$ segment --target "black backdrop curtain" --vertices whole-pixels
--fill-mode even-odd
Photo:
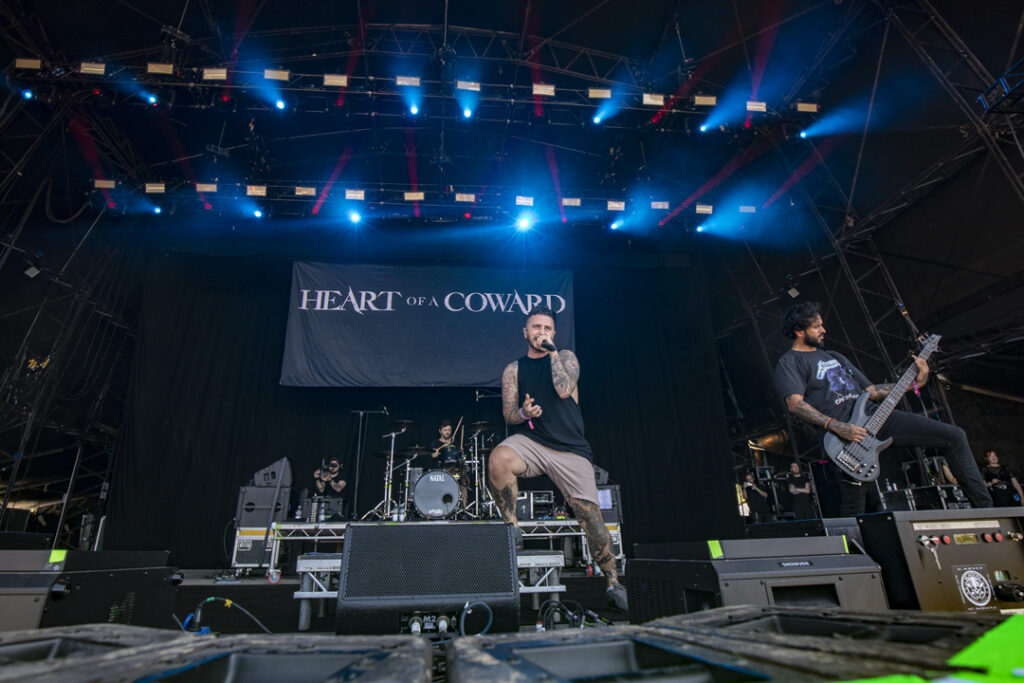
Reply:
[[[382,496],[382,460],[371,455],[387,445],[380,437],[395,417],[418,420],[419,428],[399,441],[399,447],[429,442],[440,419],[490,420],[501,428],[500,398],[478,398],[474,388],[359,389],[297,388],[279,385],[292,263],[284,258],[224,257],[166,253],[152,257],[147,273],[128,412],[120,442],[110,508],[107,547],[121,549],[168,549],[175,564],[184,567],[226,567],[227,528],[233,517],[238,490],[259,469],[284,456],[291,458],[297,489],[311,484],[311,474],[322,458],[341,455],[351,491],[355,468],[356,420],[350,411],[388,406],[390,417],[370,416],[358,505],[365,511]],[[575,269],[577,351],[582,367],[580,394],[587,435],[594,448],[596,460],[622,488],[626,543],[689,540],[734,536],[739,527],[708,300],[700,268],[579,268]],[[527,488],[554,488],[539,481]]]

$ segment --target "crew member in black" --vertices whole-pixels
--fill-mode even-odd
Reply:
[[[513,433],[493,450],[489,459],[488,479],[492,495],[504,520],[516,527],[517,546],[521,540],[516,514],[519,477],[549,476],[571,507],[585,534],[593,559],[606,578],[609,602],[623,611],[627,609],[626,590],[618,581],[616,561],[611,551],[611,541],[600,510],[592,459],[592,450],[585,438],[578,394],[579,363],[573,351],[555,349],[555,314],[550,308],[539,306],[529,312],[523,331],[527,344],[527,354],[506,366],[502,378],[503,416]]]
[[[811,499],[811,486],[808,477],[802,473],[799,463],[793,462],[790,466],[790,472],[788,476],[788,489],[791,496],[793,514],[796,520],[814,518],[814,511]]]
[[[346,481],[341,478],[340,473],[340,461],[336,458],[331,458],[326,469],[322,469],[318,468],[314,473],[316,495],[320,496],[336,498],[341,496],[342,492],[346,486]]]
[[[768,493],[761,484],[757,482],[753,473],[748,472],[745,476],[744,487],[744,494],[747,501],[750,512],[751,521],[755,523],[760,523],[773,520],[773,517],[768,499]]]
[[[885,399],[893,385],[889,384],[874,385],[841,354],[823,350],[825,332],[818,303],[805,302],[791,308],[784,317],[783,334],[793,340],[792,348],[780,357],[775,372],[775,384],[790,413],[802,421],[831,432],[843,439],[861,442],[867,435],[866,429],[849,423],[855,401],[862,392],[868,392],[872,401],[879,402]],[[974,507],[992,507],[992,500],[978,470],[965,434],[961,428],[911,413],[895,410],[876,435],[881,439],[894,438],[893,445],[935,447],[943,451],[952,472]],[[841,501],[841,516],[853,516],[865,512],[868,491],[874,492],[873,499],[878,501],[876,484],[864,484],[843,476],[840,481]],[[929,370],[926,360],[915,358],[918,369],[916,384],[920,387],[928,381]]]
[[[1012,470],[1005,465],[1001,465],[996,451],[990,449],[985,451],[986,466],[981,470],[986,484],[990,491],[996,507],[1024,506],[1024,492],[1018,480]]]

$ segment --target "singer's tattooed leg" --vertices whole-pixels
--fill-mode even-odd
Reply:
[[[615,558],[611,551],[611,539],[598,506],[595,502],[569,497],[568,501],[584,531],[593,561],[598,565],[605,576],[609,587],[619,582],[618,578]]]
[[[516,504],[518,493],[517,475],[524,473],[527,466],[512,448],[498,446],[491,454],[488,461],[488,487],[502,517],[505,522],[517,525]]]

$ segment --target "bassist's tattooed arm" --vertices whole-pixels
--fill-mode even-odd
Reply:
[[[786,397],[786,402],[789,412],[803,422],[823,428],[827,422],[829,431],[844,439],[850,440],[858,436],[855,432],[855,425],[833,419],[829,422],[830,418],[817,410],[805,401],[802,395],[792,394]]]
[[[876,402],[881,402],[887,397],[895,385],[891,383],[884,383],[886,384],[872,385],[865,390],[869,393],[869,400]]]

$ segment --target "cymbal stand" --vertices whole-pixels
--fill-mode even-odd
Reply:
[[[397,436],[405,432],[407,430],[403,427],[402,429],[381,436],[383,438],[390,438],[391,442],[385,468],[384,491],[384,498],[372,509],[359,519],[364,520],[374,515],[378,519],[386,520],[390,519],[392,506],[396,505],[391,499],[391,492],[394,469],[395,443]]]
[[[416,458],[414,456],[407,459],[402,464],[398,465],[396,469],[405,467],[404,482],[404,493],[401,505],[399,507],[399,521],[403,521],[407,518],[409,513],[410,493],[411,484],[410,480],[411,464]]]
[[[485,458],[481,456],[480,451],[482,440],[482,432],[476,432],[471,436],[473,457],[472,459],[474,475],[474,500],[464,510],[465,514],[478,519],[485,517],[483,506],[490,497],[489,489],[487,486]]]

